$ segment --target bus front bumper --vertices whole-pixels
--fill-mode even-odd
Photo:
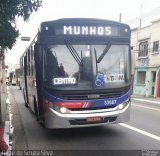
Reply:
[[[120,123],[129,121],[130,117],[130,109],[131,105],[129,102],[128,104],[124,109],[120,110],[104,110],[98,111],[100,110],[92,111],[84,111],[80,113],[74,113],[74,110],[72,113],[68,114],[63,114],[58,112],[51,108],[47,108],[45,114],[45,127],[50,129],[67,128],[86,127],[97,126],[109,124],[114,123]]]

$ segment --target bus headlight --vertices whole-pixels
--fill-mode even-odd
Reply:
[[[123,104],[119,104],[118,107],[120,110],[124,108]]]
[[[56,111],[63,114],[68,113],[69,113],[69,110],[66,108],[62,106],[59,106],[53,103],[54,102],[49,102],[48,105],[49,108],[51,108]]]
[[[67,109],[64,107],[62,107],[59,109],[62,114],[63,112],[63,114],[67,112]]]
[[[130,102],[130,98],[129,98],[123,103],[118,105],[117,108],[117,109],[121,110],[125,108]]]

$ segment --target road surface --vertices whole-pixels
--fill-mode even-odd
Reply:
[[[49,130],[42,127],[37,121],[34,115],[30,110],[26,108],[24,104],[24,100],[22,95],[22,91],[15,86],[10,86],[9,92],[10,92],[11,111],[13,115],[13,124],[14,128],[13,143],[13,149],[20,150],[60,150],[75,151],[79,150],[82,152],[86,152],[91,150],[93,155],[97,152],[105,150],[105,152],[112,151],[118,152],[119,151],[123,152],[124,151],[130,154],[135,152],[141,155],[144,155],[149,152],[149,156],[152,154],[157,154],[154,156],[159,156],[160,154],[159,149],[160,151],[160,102],[153,102],[155,103],[141,101],[132,99],[131,114],[131,118],[129,122],[125,123],[108,125],[99,127],[82,128],[57,130]]]

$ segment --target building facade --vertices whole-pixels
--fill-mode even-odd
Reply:
[[[153,21],[149,26],[142,28],[136,28],[132,30],[131,44],[133,48],[134,66],[134,77],[133,94],[138,96],[153,97],[160,97],[160,18],[159,20]]]

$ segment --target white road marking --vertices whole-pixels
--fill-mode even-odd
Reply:
[[[130,105],[133,106],[144,108],[156,111],[159,111],[160,113],[160,109],[153,108],[145,106],[134,104]]]
[[[139,133],[147,136],[153,139],[160,141],[160,137],[145,131],[139,129],[129,125],[122,123],[120,123],[118,124],[126,128],[130,129]]]
[[[155,101],[142,99],[133,98],[133,100],[145,102],[152,103],[160,105],[160,102],[159,101]]]

